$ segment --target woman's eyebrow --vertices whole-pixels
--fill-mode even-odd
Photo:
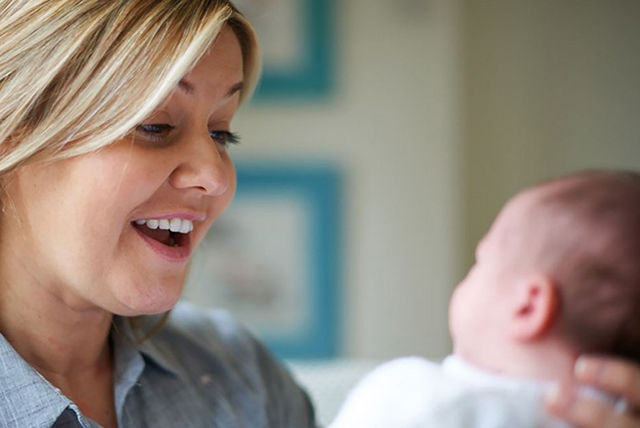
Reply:
[[[232,86],[227,93],[227,97],[230,97],[243,88],[244,84],[245,83],[241,81]]]
[[[182,90],[187,94],[192,94],[195,90],[193,85],[185,79],[181,79],[179,82],[178,87]],[[227,98],[233,95],[244,87],[244,82],[241,81],[231,86],[229,90],[227,91],[226,96]]]
[[[188,94],[192,94],[194,92],[194,88],[192,84],[189,82],[183,79],[181,79],[178,84],[178,87]]]

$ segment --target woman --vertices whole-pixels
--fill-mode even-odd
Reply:
[[[221,312],[206,317],[178,308],[163,328],[145,341],[155,324],[144,319],[131,323],[126,318],[171,310],[180,296],[190,255],[211,224],[229,204],[235,189],[234,168],[225,148],[236,140],[229,127],[238,105],[251,94],[258,71],[258,55],[254,32],[244,18],[224,0],[120,1],[88,0],[1,1],[0,6],[0,167],[3,191],[0,224],[0,368],[0,426],[131,426],[202,427],[313,426],[313,411],[308,399],[287,374],[252,337]]]
[[[235,188],[235,173],[225,148],[236,140],[229,127],[237,108],[251,93],[259,68],[255,35],[248,22],[225,0],[0,0],[0,178],[2,189],[0,225],[0,427],[46,426],[207,427],[312,427],[314,415],[309,400],[264,348],[224,313],[199,314],[185,307],[174,308],[167,320],[152,316],[172,309],[180,295],[190,255],[212,223],[228,205]]]

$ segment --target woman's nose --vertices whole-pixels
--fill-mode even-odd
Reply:
[[[233,168],[225,150],[220,148],[209,136],[207,131],[206,136],[202,135],[194,136],[185,144],[179,144],[179,154],[180,162],[170,175],[169,182],[175,188],[180,189],[195,188],[210,196],[218,196],[224,194],[228,189],[232,181]]]

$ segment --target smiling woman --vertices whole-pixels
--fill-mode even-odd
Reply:
[[[172,309],[181,295],[190,256],[214,220],[226,209],[235,192],[235,172],[226,147],[237,140],[230,126],[239,104],[252,93],[260,65],[253,28],[227,0],[136,0],[107,2],[100,0],[38,0],[19,2],[0,2],[0,180],[2,187],[0,222],[0,357],[4,369],[0,375],[0,418],[3,426],[199,426],[313,426],[313,412],[307,397],[261,345],[224,313],[198,314],[186,307],[175,308],[163,328],[145,341],[127,317],[153,316]]]
[[[5,186],[6,199],[12,202],[12,214],[0,218],[0,227],[4,232],[0,242],[11,243],[12,252],[29,261],[28,270],[35,284],[64,284],[66,290],[73,290],[66,298],[67,304],[78,307],[94,304],[120,315],[149,314],[167,310],[175,304],[180,294],[192,248],[201,240],[209,226],[227,206],[234,193],[235,177],[231,161],[226,151],[226,142],[211,139],[211,129],[228,130],[239,101],[239,93],[229,96],[229,89],[243,79],[241,48],[231,28],[224,27],[209,50],[185,76],[193,90],[176,90],[132,132],[96,151],[52,162],[40,161],[31,162],[8,174],[10,178]],[[10,283],[20,283],[26,270],[8,257],[0,259],[4,278]],[[166,132],[152,132],[145,129],[149,127],[172,127]],[[61,234],[58,224],[75,225]],[[170,222],[180,229],[170,232]],[[181,233],[183,221],[189,230]]]

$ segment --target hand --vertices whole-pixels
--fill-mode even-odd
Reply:
[[[627,410],[603,401],[577,394],[575,388],[565,386],[561,386],[549,394],[545,399],[548,411],[571,425],[582,428],[640,428],[640,365],[628,361],[606,357],[588,356],[582,356],[577,361],[575,367],[575,377],[578,382],[593,386],[612,395],[620,397],[627,401]]]

